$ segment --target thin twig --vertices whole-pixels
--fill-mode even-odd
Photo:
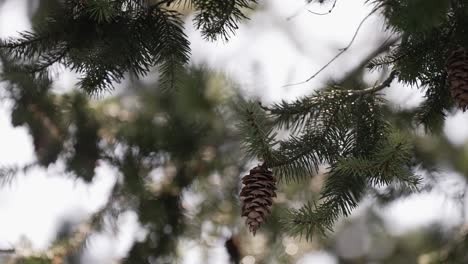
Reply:
[[[346,47],[342,48],[339,53],[338,53],[329,61],[310,77],[306,80],[301,82],[289,84],[282,86],[283,87],[287,87],[299,85],[304,84],[308,82],[314,78],[324,70],[337,59],[343,54],[351,47],[355,40],[361,28],[364,23],[371,15],[377,11],[377,9],[373,9],[367,16],[362,19],[357,28],[352,38]]]
[[[247,119],[250,124],[259,135],[260,133],[260,137],[262,140],[262,147],[266,154],[266,155],[263,156],[264,162],[264,166],[268,167],[275,162],[275,158],[273,152],[268,143],[263,139],[267,138],[269,133],[264,131],[260,127],[256,122],[256,119],[253,111],[249,110],[246,111],[246,112],[248,116]]]
[[[387,78],[381,84],[367,88],[358,90],[334,90],[334,92],[346,93],[354,95],[363,95],[368,94],[375,93],[384,89],[385,89],[387,86],[388,88],[395,78],[397,74],[397,71],[393,70]]]
[[[390,51],[392,46],[400,40],[400,38],[392,35],[391,35],[385,39],[380,46],[376,48],[373,52],[369,53],[353,70],[349,71],[342,81],[338,81],[337,83],[342,83],[344,79],[345,81],[349,76],[353,76],[359,72],[360,72],[365,68],[369,68],[369,63],[374,59],[383,53]]]
[[[13,48],[23,47],[42,40],[46,38],[44,37],[36,37],[38,38],[29,39],[31,40],[18,41],[15,43],[1,43],[4,41],[0,41],[0,48],[15,49]]]
[[[336,6],[337,0],[335,0],[332,6],[328,11],[329,12],[322,12],[324,13],[316,12],[312,11],[308,9],[307,11],[312,14],[321,16],[331,14],[329,13],[333,13],[332,12]]]
[[[310,13],[311,13],[315,15],[320,15],[318,16],[326,15],[330,14],[334,9],[336,6],[337,0],[335,0],[332,6],[328,11],[328,12],[321,13],[319,12],[315,12],[308,9],[305,9]],[[292,15],[286,18],[288,21],[298,16],[310,3],[308,3],[304,5],[300,10],[296,12]]]
[[[0,167],[0,188],[7,184],[10,184],[18,173],[22,172],[24,174],[28,172],[28,170],[34,167],[39,164],[37,162],[33,162],[22,166],[12,165],[14,166],[6,166]],[[1,250],[0,248],[0,252],[1,254]]]
[[[368,94],[375,93],[389,87],[395,78],[397,74],[397,71],[393,70],[390,74],[381,84],[373,86],[368,88],[357,90],[343,90],[335,89],[331,91],[321,93],[324,94],[346,93],[348,93],[346,94],[355,95],[363,95]],[[258,102],[259,105],[264,111],[271,112],[273,111],[273,109],[268,107],[261,104],[261,102]]]
[[[60,62],[66,55],[69,50],[68,48],[64,48],[58,55],[57,53],[57,57],[53,59],[42,64],[38,64],[32,67],[31,66],[30,73],[34,73],[41,72],[47,68],[51,66],[55,63]]]

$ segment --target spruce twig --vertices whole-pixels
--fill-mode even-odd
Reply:
[[[26,173],[31,169],[38,165],[38,163],[37,162],[33,162],[22,166],[12,165],[14,166],[4,166],[0,167],[0,187],[2,187],[7,184],[11,183],[17,174],[21,172]]]
[[[310,240],[314,234],[325,235],[326,230],[332,230],[334,222],[341,216],[348,216],[356,206],[357,207],[365,192],[366,184],[379,185],[389,185],[395,182],[402,183],[411,187],[418,183],[418,178],[412,174],[408,167],[410,162],[411,152],[410,147],[400,135],[392,135],[379,144],[376,153],[367,158],[359,157],[351,157],[342,159],[338,162],[332,165],[328,172],[328,176],[320,198],[322,203],[318,205],[314,203],[308,203],[298,210],[290,210],[289,220],[285,222],[293,235],[305,236],[306,240]]]
[[[65,48],[58,54],[53,58],[45,59],[47,60],[43,63],[38,63],[37,65],[33,65],[30,70],[30,73],[34,73],[41,72],[45,70],[54,64],[64,59],[69,51],[69,49],[67,48]]]
[[[254,112],[250,110],[247,110],[246,113],[248,117],[247,116],[247,121],[248,121],[253,130],[253,134],[259,138],[263,140],[260,141],[260,148],[263,154],[264,162],[262,166],[265,167],[270,167],[270,164],[274,164],[276,159],[275,160],[274,155],[268,140],[265,140],[269,138],[269,133],[263,130],[258,124]]]
[[[371,87],[363,89],[357,90],[334,90],[335,92],[346,93],[354,95],[362,95],[375,93],[384,89],[390,86],[397,74],[397,71],[393,70],[390,74],[381,84]]]
[[[47,36],[39,36],[41,37],[37,37],[30,39],[22,40],[18,40],[6,42],[4,41],[0,41],[0,48],[13,49],[22,47],[26,47],[29,45],[33,44],[33,43],[41,41],[47,38]]]

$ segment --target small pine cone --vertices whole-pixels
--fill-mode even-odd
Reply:
[[[255,235],[257,230],[271,212],[271,208],[273,201],[273,197],[276,197],[276,181],[269,169],[262,165],[251,169],[249,174],[243,177],[242,182],[244,186],[243,187],[240,194],[240,199],[242,203],[242,216],[247,217],[246,224],[251,232]]]
[[[448,80],[450,87],[451,94],[455,101],[458,105],[461,110],[465,111],[468,107],[468,55],[466,49],[462,47],[459,47],[454,50],[450,52],[447,62],[447,68]]]

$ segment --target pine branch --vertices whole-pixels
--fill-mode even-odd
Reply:
[[[299,237],[303,237],[308,241],[312,240],[313,236],[317,234],[321,236],[325,236],[327,232],[332,230],[334,224],[329,222],[329,220],[335,217],[329,214],[333,214],[333,211],[325,211],[320,214],[317,204],[309,202],[303,206],[299,209],[293,209],[288,211],[286,216],[282,221],[283,228],[289,232],[293,236]]]
[[[51,66],[56,63],[60,63],[65,57],[69,51],[69,49],[67,48],[63,48],[59,51],[51,54],[47,54],[42,56],[38,59],[38,63],[28,66],[24,67],[28,69],[30,73],[38,73],[42,72]]]
[[[274,119],[274,124],[280,128],[292,129],[292,132],[296,132],[301,128],[308,124],[308,120],[316,120],[319,122],[326,118],[323,116],[329,116],[332,112],[336,113],[335,109],[339,109],[356,97],[348,96],[347,93],[338,93],[333,90],[329,91],[325,90],[316,92],[311,96],[304,97],[290,103],[283,101],[280,103],[275,104],[271,107],[262,106],[263,109],[269,112],[270,116]]]
[[[244,148],[250,157],[258,158],[262,158],[268,168],[277,162],[277,158],[276,153],[273,149],[277,143],[275,139],[276,133],[272,133],[272,127],[264,112],[262,110],[256,103],[248,103],[241,101],[236,103],[235,109],[236,109],[240,116],[241,120],[238,124],[238,130],[242,136],[243,134]]]
[[[3,185],[7,184],[11,183],[13,179],[18,172],[18,167],[14,166],[16,167],[1,167],[0,170],[0,186],[5,186]]]
[[[426,87],[425,101],[416,109],[415,120],[417,125],[423,125],[424,129],[428,132],[437,133],[442,131],[444,123],[445,118],[447,114],[450,110],[454,103],[452,98],[450,94],[450,90],[446,81],[446,77],[445,73],[438,77],[433,80],[434,85]]]
[[[252,9],[251,5],[257,3],[257,0],[226,0],[222,1],[216,0],[192,0],[193,5],[198,11],[195,17],[195,27],[201,30],[203,36],[209,40],[216,40],[220,36],[224,38],[224,40],[228,40],[231,35],[238,29],[238,23],[247,18],[241,9]]]
[[[323,161],[324,154],[322,150],[324,148],[323,144],[323,138],[319,135],[307,135],[303,137],[292,137],[287,140],[280,143],[279,149],[275,152],[277,159],[275,163],[269,165],[274,171],[274,175],[277,175],[278,180],[288,182],[293,181],[291,180],[298,181],[305,177],[310,177],[317,173],[319,166]]]
[[[342,216],[348,216],[356,206],[357,207],[365,192],[368,185],[389,185],[395,183],[401,183],[414,189],[420,180],[412,174],[410,170],[411,149],[408,142],[399,134],[390,134],[390,136],[376,147],[376,151],[370,158],[354,157],[344,158],[331,165],[321,197],[322,202],[319,206],[308,203],[298,210],[291,210],[286,221],[287,227],[292,234],[305,237],[310,240],[314,234],[325,235],[327,230],[331,230],[335,221]]]
[[[317,170],[319,165],[325,163],[334,163],[342,157],[346,157],[355,154],[363,155],[369,152],[380,139],[378,135],[382,135],[385,131],[386,124],[380,111],[380,98],[368,93],[375,92],[387,86],[396,75],[392,73],[390,77],[380,85],[366,89],[362,92],[353,93],[360,90],[329,90],[317,92],[315,96],[303,98],[291,103],[283,102],[270,108],[264,107],[275,120],[274,124],[281,127],[292,128],[292,134],[300,132],[300,136],[293,135],[288,139],[280,141],[280,146],[276,153],[277,161],[271,165],[275,170],[275,175],[279,175],[279,178],[287,181],[300,179],[301,177],[313,175]]]
[[[21,38],[18,40],[14,40],[0,41],[0,48],[2,48],[12,50],[20,48],[25,48],[30,46],[35,43],[43,41],[46,37],[47,36],[43,36],[41,37],[37,36],[33,33],[25,32],[27,33],[22,33],[20,34]]]
[[[418,186],[420,179],[414,175],[411,169],[413,153],[413,148],[408,139],[409,137],[395,131],[390,133],[386,140],[380,143],[377,148],[379,150],[373,157],[373,167],[374,172],[369,174],[368,180],[371,185],[375,186],[379,185],[381,186],[390,185],[393,183],[400,183],[414,190]]]
[[[277,162],[271,166],[275,169],[275,175],[278,175],[279,179],[288,182],[292,180],[299,180],[305,177],[313,176],[318,170],[320,164],[323,164],[336,162],[337,157],[347,156],[351,150],[354,139],[349,127],[343,119],[348,120],[348,117],[339,112],[339,109],[334,109],[329,112],[327,117],[317,118],[321,121],[312,122],[310,120],[300,136],[291,136],[287,139],[280,142],[280,146],[277,151]]]
[[[393,81],[397,75],[398,73],[397,71],[393,70],[390,74],[381,84],[371,87],[363,89],[355,90],[335,90],[338,92],[346,93],[355,95],[359,95],[372,94],[380,91],[390,86]]]
[[[175,86],[176,77],[188,60],[190,52],[189,43],[183,31],[183,23],[179,12],[165,9],[159,5],[145,5],[142,1],[132,2],[120,0],[118,1],[95,1],[80,4],[75,1],[66,1],[60,5],[60,11],[53,14],[42,27],[35,29],[35,33],[27,32],[22,34],[19,39],[12,39],[0,42],[0,48],[8,51],[10,57],[27,62],[25,70],[34,73],[44,71],[56,63],[62,63],[68,68],[82,74],[79,84],[83,90],[91,94],[96,94],[100,91],[110,89],[124,78],[126,73],[131,72],[138,76],[146,75],[154,66],[159,66],[162,74],[162,83],[171,87]],[[86,46],[82,43],[81,39],[87,39]]]
[[[21,172],[25,173],[30,169],[36,166],[38,164],[34,163],[30,163],[22,166],[13,165],[15,166],[4,166],[0,167],[0,187],[2,187],[7,184],[10,184],[14,179],[17,174]]]
[[[323,123],[327,118],[331,118],[337,114],[342,108],[349,107],[353,107],[354,102],[361,97],[374,94],[382,90],[390,85],[397,75],[397,71],[392,71],[388,77],[380,84],[368,88],[351,90],[335,89],[329,89],[320,91],[311,96],[304,97],[292,102],[287,102],[283,101],[270,107],[260,105],[261,108],[268,112],[271,118],[273,118],[276,127],[290,129],[294,133],[311,125],[311,121],[315,125]],[[331,119],[328,123],[333,123]]]
[[[187,37],[183,31],[183,27],[182,22],[178,13],[167,10],[162,12],[166,14],[155,14],[161,16],[160,23],[162,26],[161,31],[160,44],[156,48],[156,50],[161,50],[161,54],[156,56],[156,62],[160,67],[162,75],[162,84],[173,90],[176,86],[176,80],[183,70],[183,66],[188,62],[190,51],[189,43]]]
[[[390,66],[397,62],[405,56],[403,54],[399,54],[398,55],[396,51],[391,51],[389,55],[372,59],[367,66],[370,70],[379,69]]]

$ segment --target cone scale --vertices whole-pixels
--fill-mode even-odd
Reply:
[[[276,181],[271,171],[263,165],[260,165],[250,170],[249,174],[244,176],[242,180],[243,186],[240,195],[240,199],[242,203],[242,217],[247,217],[245,222],[250,231],[255,235],[257,230],[270,214],[273,202],[273,198],[276,197]]]
[[[459,47],[450,52],[447,62],[447,73],[448,81],[450,88],[450,92],[452,97],[455,101],[460,109],[464,111],[468,108],[468,54],[465,48]]]

